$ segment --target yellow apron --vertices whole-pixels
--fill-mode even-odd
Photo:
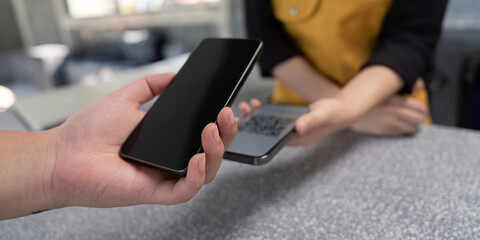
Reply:
[[[286,32],[290,35],[304,55],[322,74],[342,86],[355,76],[370,57],[373,51],[385,17],[391,5],[394,0],[271,0],[274,14],[277,19],[281,21]],[[272,102],[304,105],[308,104],[305,100],[278,80],[276,80],[272,97]],[[412,93],[411,97],[423,102],[428,106],[428,95],[425,89]]]

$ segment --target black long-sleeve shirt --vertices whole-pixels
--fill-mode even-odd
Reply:
[[[435,47],[441,34],[442,22],[448,0],[395,0],[386,16],[375,48],[371,56],[364,66],[377,65],[383,65],[389,67],[402,77],[404,84],[403,93],[410,92],[417,78],[425,74],[432,59]],[[246,0],[245,4],[248,36],[264,40],[264,53],[259,62],[264,76],[271,76],[271,69],[276,65],[296,55],[302,55],[283,28],[282,23],[275,18],[270,0]]]

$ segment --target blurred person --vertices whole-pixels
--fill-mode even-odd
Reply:
[[[275,83],[271,102],[276,103],[310,105],[311,112],[302,116],[296,121],[296,130],[300,135],[290,143],[295,144],[307,145],[331,133],[342,129],[349,128],[355,131],[380,136],[392,136],[416,133],[420,124],[430,121],[428,110],[428,96],[422,78],[428,68],[441,32],[442,22],[447,2],[446,0],[425,1],[405,0],[307,0],[303,1],[285,0],[246,0],[246,12],[248,35],[264,41],[265,50],[260,62],[262,75],[275,77]],[[249,104],[242,102],[239,106],[242,113],[247,114],[261,106],[257,99],[252,99]]]
[[[155,169],[129,162],[120,158],[119,151],[122,144],[144,116],[145,112],[139,110],[140,105],[150,100],[157,95],[163,92],[172,78],[174,74],[162,74],[149,76],[138,80],[96,101],[75,113],[61,126],[42,132],[0,132],[0,182],[1,186],[0,197],[0,220],[24,216],[44,210],[74,206],[97,207],[115,207],[142,204],[175,204],[187,201],[193,197],[203,185],[212,181],[218,170],[224,154],[236,133],[237,127],[231,108],[224,108],[217,117],[218,126],[212,122],[205,127],[201,136],[204,153],[193,156],[189,162],[187,176],[179,179],[171,177]]]

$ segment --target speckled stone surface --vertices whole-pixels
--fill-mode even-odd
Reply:
[[[471,131],[437,126],[422,127],[420,133],[416,137],[378,138],[361,135],[346,131],[334,135],[312,146],[305,148],[285,148],[269,164],[259,167],[225,161],[215,181],[201,190],[199,194],[188,203],[175,206],[160,206],[148,205],[109,209],[69,208],[51,211],[23,218],[0,222],[0,239],[232,239],[480,239],[480,133]]]

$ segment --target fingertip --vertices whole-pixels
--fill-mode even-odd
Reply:
[[[309,126],[308,121],[306,118],[307,117],[301,117],[297,120],[296,125],[296,130],[298,134],[302,135],[306,133],[308,129]]]
[[[216,124],[214,123],[209,123],[204,129],[204,130],[202,133],[202,142],[206,143],[208,145],[203,147],[209,147],[210,143],[214,145],[221,140],[219,134],[218,128]]]
[[[246,101],[242,101],[239,103],[239,107],[242,107],[246,105],[248,106],[248,103]]]
[[[217,120],[218,127],[218,131],[220,132],[221,139],[223,143],[224,147],[224,149],[227,149],[233,140],[237,133],[238,129],[237,125],[237,121],[234,116],[232,111],[231,108],[227,108],[229,109],[225,109],[221,114],[223,115]]]
[[[221,119],[223,118],[227,120],[230,125],[236,124],[235,123],[235,117],[233,113],[233,110],[229,107],[225,107],[225,108],[221,110],[218,117],[217,122],[222,122]]]
[[[415,92],[416,92],[425,88],[425,86],[424,81],[420,80],[416,81],[415,83],[412,91]]]
[[[154,86],[161,82],[164,86],[168,85],[175,75],[175,73],[168,72],[168,73],[155,74],[146,76],[144,77],[147,82],[151,84],[151,86]],[[155,93],[155,89],[151,89],[154,91]]]
[[[247,102],[243,101],[239,103],[238,107],[242,115],[243,116],[244,116],[248,115],[251,111],[251,109]]]
[[[250,100],[250,103],[253,108],[253,109],[258,110],[261,106],[261,102],[256,98],[254,98]]]

